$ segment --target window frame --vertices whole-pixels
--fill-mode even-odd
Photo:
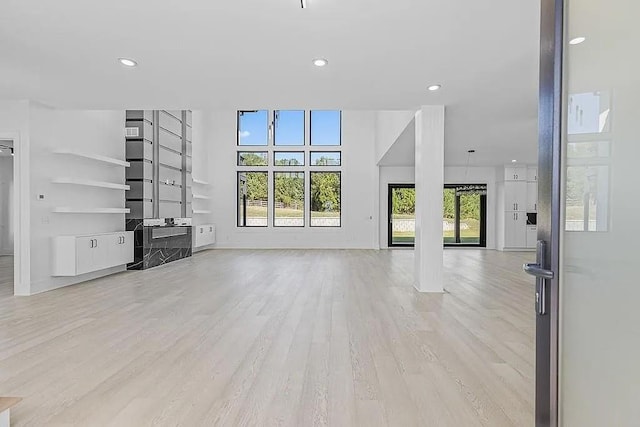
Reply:
[[[342,171],[315,170],[311,170],[309,173],[309,227],[315,228],[319,228],[332,229],[342,228],[342,212],[343,208],[342,189]],[[337,226],[317,225],[313,225],[312,208],[312,199],[313,195],[312,190],[312,174],[326,174],[328,173],[334,173],[338,174],[339,178],[339,192],[340,202],[339,221],[339,225]]]
[[[236,171],[236,227],[242,229],[263,228],[267,228],[269,225],[269,171],[265,170],[243,170],[241,171]],[[266,219],[266,225],[247,225],[247,218],[246,211],[247,205],[244,206],[245,218],[245,225],[240,225],[240,190],[239,186],[241,174],[248,174],[250,173],[261,173],[267,175],[267,205],[266,210],[267,214]]]
[[[318,168],[337,167],[341,167],[342,165],[342,151],[333,150],[329,151],[329,150],[324,151],[316,150],[310,150],[309,153],[309,166],[312,167]],[[339,164],[335,165],[322,165],[314,164],[312,160],[312,156],[315,154],[319,154],[320,153],[338,153],[340,158]]]
[[[443,241],[443,246],[446,248],[465,247],[474,248],[486,248],[487,243],[487,195],[480,195],[480,224],[479,243],[444,243],[444,236],[442,237]],[[455,222],[456,226],[454,232],[454,236],[455,240],[459,240],[460,224],[460,196],[455,195],[455,203],[454,207],[455,211]],[[459,186],[466,185],[483,185],[488,187],[487,183],[481,184],[476,183],[468,184],[461,184],[445,184],[442,189],[454,189]]]
[[[266,110],[236,110],[236,147],[258,147],[263,149],[270,146],[270,114],[270,110]],[[267,121],[266,125],[267,137],[266,144],[262,145],[244,145],[240,144],[240,121],[241,113],[257,113],[261,111],[265,111],[267,114]]]
[[[277,170],[273,172],[273,192],[272,190],[273,196],[272,218],[273,216],[272,224],[274,228],[306,228],[306,216],[305,214],[307,202],[306,204],[307,197],[306,192],[306,175],[305,171],[297,171]],[[302,225],[293,225],[289,226],[285,225],[276,225],[276,173],[289,173],[302,174],[303,197],[302,200],[303,205],[302,214]]]
[[[341,110],[309,110],[309,147],[342,147],[343,121],[342,115],[343,111]],[[317,145],[313,144],[313,112],[329,112],[333,111],[339,111],[339,145],[329,145],[319,144]]]
[[[297,168],[301,168],[306,166],[306,155],[305,151],[299,151],[287,150],[289,151],[275,150],[274,148],[273,153],[273,161],[271,166],[275,168],[285,168],[290,167]],[[302,164],[294,165],[276,165],[276,160],[277,162],[276,155],[280,153],[302,154]],[[278,169],[274,169],[274,171],[279,171]]]
[[[301,229],[309,227],[328,229],[337,229],[343,227],[342,217],[343,201],[343,161],[344,151],[342,147],[342,137],[343,115],[341,110],[311,110],[307,109],[277,110],[266,110],[237,110],[236,117],[236,229],[241,230],[272,228],[282,228]],[[281,172],[302,173],[304,193],[303,224],[298,226],[275,225],[275,180],[276,174]],[[311,196],[311,179],[314,173],[333,173],[338,174],[340,210],[337,219],[337,225],[312,225]],[[240,225],[240,215],[242,210],[239,174],[247,174],[255,172],[267,174],[267,218],[266,225]],[[274,120],[276,111],[304,111],[305,119],[305,145],[275,145],[275,139]],[[312,112],[332,111],[339,113],[339,145],[317,145],[311,146],[311,118]],[[239,145],[240,137],[240,112],[257,112],[260,111],[267,111],[267,145]],[[239,165],[239,153],[252,153],[267,153],[267,165],[260,166],[254,165]],[[340,165],[311,165],[311,152],[316,153],[333,153],[340,157]],[[275,165],[275,160],[276,153],[302,153],[304,165]]]
[[[238,150],[237,152],[236,150],[236,167],[249,168],[264,168],[269,166],[269,151],[265,150],[246,150],[242,151]],[[260,153],[260,154],[264,153],[266,156],[266,163],[263,165],[244,165],[240,164],[240,154],[242,153]]]
[[[272,127],[273,129],[271,145],[274,147],[304,147],[308,146],[307,141],[307,131],[306,133],[307,125],[307,115],[305,110],[287,109],[289,110],[272,110]],[[302,112],[302,128],[303,132],[302,137],[302,144],[278,144],[276,134],[277,136],[277,127],[276,123],[278,119],[278,113],[283,112]],[[309,132],[309,140],[311,134]],[[310,115],[309,118],[310,121]]]

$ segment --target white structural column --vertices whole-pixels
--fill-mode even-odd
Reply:
[[[416,222],[415,237],[415,288],[421,292],[443,292],[443,233],[442,229],[443,211],[444,157],[444,127],[445,111],[444,106],[423,106],[416,114],[415,124],[416,128],[415,159]]]

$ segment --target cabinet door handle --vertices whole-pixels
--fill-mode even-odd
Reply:
[[[90,241],[90,248],[93,248],[94,246],[94,241],[92,238]]]

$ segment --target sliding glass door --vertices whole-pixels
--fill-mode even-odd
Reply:
[[[388,191],[388,216],[389,220],[388,229],[388,247],[394,247],[403,246],[412,248],[415,244],[415,184],[389,184]]]
[[[478,184],[466,185],[445,185],[444,192],[443,231],[443,241],[445,246],[455,246],[486,247],[486,185]]]

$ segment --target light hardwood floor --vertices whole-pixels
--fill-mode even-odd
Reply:
[[[413,251],[303,250],[236,251],[216,250],[197,254],[192,258],[143,272],[129,272],[26,298],[13,298],[5,285],[0,290],[0,395],[25,397],[12,413],[14,426],[110,425],[119,426],[172,425],[193,426],[280,425],[303,426],[528,426],[533,425],[534,346],[533,282],[521,272],[521,263],[531,260],[533,254],[472,250],[445,250],[446,294],[418,294],[412,287]]]

